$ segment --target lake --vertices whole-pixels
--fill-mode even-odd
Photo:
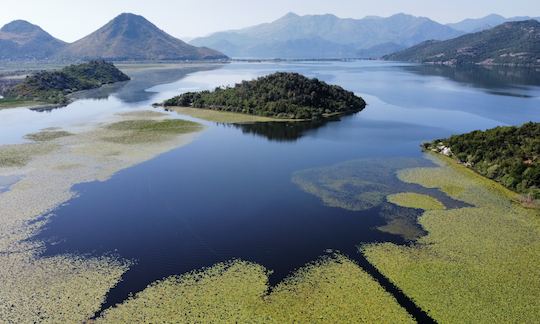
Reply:
[[[150,109],[150,105],[185,91],[210,89],[278,71],[293,71],[344,87],[363,97],[369,105],[362,113],[324,122],[229,125],[200,121],[209,127],[190,144],[118,173],[107,181],[75,185],[77,197],[53,211],[49,223],[32,239],[46,241],[45,256],[69,253],[90,256],[112,255],[134,261],[134,265],[124,274],[123,280],[108,294],[104,309],[124,300],[156,280],[210,266],[218,262],[239,259],[256,262],[271,270],[270,283],[274,285],[298,268],[326,254],[338,251],[356,261],[390,291],[394,289],[358,252],[359,244],[376,242],[411,243],[405,236],[378,230],[394,217],[418,217],[422,211],[398,207],[383,202],[364,209],[331,207],[318,197],[301,189],[294,177],[309,177],[302,180],[318,182],[323,177],[352,172],[361,179],[379,180],[386,190],[422,192],[437,197],[449,208],[463,206],[437,191],[400,183],[394,175],[397,169],[431,164],[423,157],[419,146],[422,142],[455,134],[503,125],[518,125],[528,121],[540,121],[540,78],[538,72],[482,68],[456,69],[372,61],[334,62],[233,63],[224,65],[205,65],[147,71],[132,71],[133,81],[82,94],[81,99],[67,107],[45,112],[16,109],[0,110],[0,140],[2,144],[24,142],[23,135],[48,127],[61,127],[68,130],[78,130],[82,121],[98,122],[115,113],[135,110]],[[394,297],[411,312],[415,312],[414,305],[397,291],[393,291]],[[352,187],[347,194],[360,195],[366,187]]]

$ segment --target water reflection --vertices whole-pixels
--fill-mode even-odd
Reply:
[[[283,142],[292,142],[296,141],[307,134],[333,121],[339,121],[339,118],[335,118],[331,120],[320,120],[296,122],[262,122],[239,124],[224,124],[222,125],[241,129],[242,133],[260,136],[272,141]]]
[[[401,67],[407,71],[424,76],[441,76],[460,83],[482,89],[489,93],[497,95],[522,97],[527,98],[532,96],[526,92],[529,86],[540,86],[540,68],[531,68],[484,66],[471,66],[453,67],[441,65],[415,65]]]

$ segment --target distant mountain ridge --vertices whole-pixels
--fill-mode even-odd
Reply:
[[[399,52],[385,56],[385,60],[406,61],[422,63],[452,65],[476,64],[487,65],[507,65],[540,66],[540,22],[533,20],[509,22],[481,32],[471,34],[467,34],[457,38],[445,41],[428,41]]]
[[[385,18],[371,16],[362,19],[340,18],[330,14],[301,16],[290,13],[275,21],[242,29],[215,33],[207,37],[193,39],[190,43],[197,46],[206,46],[215,48],[232,57],[271,58],[343,58],[376,57],[393,52],[397,49],[405,48],[429,39],[438,39],[442,40],[459,36],[463,33],[423,17],[400,14]]]
[[[149,61],[164,60],[218,60],[229,59],[226,55],[209,48],[192,46],[166,33],[141,16],[124,12],[96,31],[74,43],[68,44],[53,37],[37,26],[21,20],[13,21],[0,29],[0,60],[25,61],[31,60],[70,61],[101,59],[120,61],[133,60]]]
[[[166,33],[141,16],[128,13],[124,13],[118,16],[96,31],[77,41],[66,46],[58,55],[62,58],[76,58],[91,59],[100,58],[108,60],[207,60],[226,59],[227,57],[220,52],[204,47],[196,47],[188,44]]]
[[[500,15],[495,14],[491,14],[481,18],[471,18],[455,23],[446,24],[453,29],[467,33],[477,32],[489,29],[497,26],[506,22],[521,21],[534,19],[540,21],[540,17],[534,17],[522,16],[506,18]]]
[[[38,26],[23,20],[16,20],[7,24],[0,29],[0,60],[41,60],[49,58],[53,56],[66,45],[66,43],[53,37]]]

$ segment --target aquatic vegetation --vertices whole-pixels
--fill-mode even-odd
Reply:
[[[386,203],[379,209],[379,215],[386,221],[385,225],[377,227],[378,230],[387,233],[398,235],[409,241],[413,241],[426,234],[425,230],[418,224],[417,220],[420,215],[420,213],[415,209],[401,207],[390,203]]]
[[[362,250],[370,262],[374,265],[397,286],[439,322],[476,322],[480,323],[501,322],[536,322],[540,314],[538,300],[540,296],[540,271],[538,264],[540,257],[540,219],[538,211],[525,209],[512,201],[513,194],[498,184],[480,176],[448,159],[440,159],[429,156],[440,166],[431,168],[417,168],[401,171],[398,176],[404,181],[416,183],[432,188],[439,188],[453,197],[475,205],[471,207],[443,210],[427,210],[419,221],[428,233],[411,246],[399,246],[388,243],[364,246]]]
[[[178,113],[200,119],[221,123],[242,123],[263,122],[276,121],[279,119],[268,117],[260,116],[229,112],[206,109],[197,108],[179,107],[168,107],[168,109],[172,110]]]
[[[24,166],[34,157],[40,155],[46,154],[50,152],[55,149],[55,146],[50,144],[33,144],[9,145],[0,146],[0,168],[20,167]]]
[[[34,141],[38,142],[51,141],[56,139],[59,138],[73,135],[73,134],[66,131],[56,130],[43,130],[43,131],[26,135],[25,138]]]
[[[398,159],[363,159],[341,163],[333,166],[299,171],[293,175],[293,182],[305,191],[321,198],[326,205],[354,211],[366,210],[383,204],[387,195],[407,191],[411,187],[398,179],[396,173],[399,169],[420,166],[424,163],[420,160],[409,158],[400,158]]]
[[[421,209],[426,210],[430,210],[445,209],[445,207],[440,201],[433,197],[416,193],[409,192],[405,193],[401,193],[390,195],[386,198],[389,202],[402,207]]]
[[[15,323],[29,323],[44,322],[53,323],[68,322],[73,323],[85,321],[98,311],[107,291],[114,286],[122,274],[127,268],[127,264],[120,263],[111,258],[100,258],[84,259],[71,256],[59,256],[51,258],[40,258],[25,250],[0,254],[0,322]]]
[[[119,133],[109,135],[103,138],[106,141],[124,144],[135,144],[162,141],[168,139],[172,136],[194,132],[201,130],[202,128],[200,124],[194,122],[178,119],[153,120],[145,119],[138,119],[136,120],[125,120],[108,125],[106,128],[111,131],[116,131]]]
[[[268,293],[268,271],[259,265],[243,261],[236,261],[218,264],[210,268],[180,276],[171,277],[153,284],[140,293],[118,306],[107,310],[97,322],[114,323],[141,322],[239,322],[272,323],[295,322],[374,323],[407,323],[413,321],[406,311],[367,274],[356,264],[343,256],[337,255],[333,257],[324,258],[299,270]]]

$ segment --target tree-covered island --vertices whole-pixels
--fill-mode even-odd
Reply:
[[[212,91],[188,92],[165,101],[162,105],[166,107],[189,107],[248,114],[283,119],[313,120],[337,115],[341,115],[358,112],[364,109],[366,105],[365,101],[353,93],[335,85],[330,85],[317,79],[311,79],[297,73],[278,72],[255,80],[241,82],[232,87],[219,87]]]
[[[60,70],[54,71],[42,71],[28,76],[21,82],[8,89],[3,93],[4,99],[0,99],[0,103],[3,101],[15,103],[19,102],[36,102],[48,104],[66,105],[70,100],[68,95],[78,91],[98,88],[106,84],[130,80],[128,76],[122,72],[111,63],[106,62],[102,60],[97,60],[86,63],[68,66]]]

